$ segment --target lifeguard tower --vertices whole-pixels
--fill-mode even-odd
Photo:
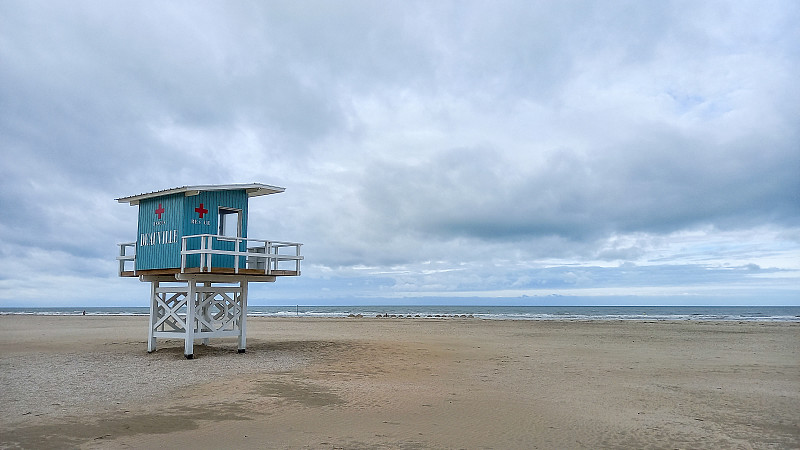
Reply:
[[[192,360],[194,340],[199,339],[206,345],[209,338],[238,337],[238,352],[245,353],[248,282],[274,282],[278,276],[300,276],[301,244],[251,238],[247,236],[248,200],[253,197],[284,192],[285,188],[256,183],[245,184],[186,186],[115,199],[122,204],[139,205],[137,241],[119,244],[119,277],[138,277],[140,281],[151,283],[148,352],[156,351],[156,338],[185,339],[185,357]]]

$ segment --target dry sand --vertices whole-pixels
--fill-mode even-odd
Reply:
[[[0,316],[0,448],[489,448],[800,448],[800,323],[490,321],[475,319],[248,319],[248,352],[237,355],[235,340],[213,340],[208,348],[197,344],[194,361],[182,358],[183,341],[159,341],[159,351],[146,354],[147,317],[78,317]]]

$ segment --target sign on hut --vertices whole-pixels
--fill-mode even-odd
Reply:
[[[284,192],[285,188],[255,183],[249,184],[187,186],[115,199],[121,203],[139,206],[137,240],[119,244],[119,277],[138,277],[140,281],[151,283],[148,352],[156,351],[156,338],[185,339],[184,355],[189,359],[193,358],[193,342],[199,338],[206,345],[209,338],[238,337],[238,352],[243,353],[246,347],[246,317],[248,282],[274,282],[278,276],[300,276],[301,243],[248,238],[248,200],[253,197]]]

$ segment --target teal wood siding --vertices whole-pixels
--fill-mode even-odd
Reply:
[[[142,200],[139,205],[139,211],[136,253],[136,270],[143,270],[180,267],[180,242],[183,211],[183,194],[175,194],[160,197]]]
[[[217,228],[217,217],[215,192],[203,192],[194,196],[185,197],[185,205],[187,213],[184,219],[184,228],[186,236],[205,234],[216,234]],[[200,255],[188,255],[187,260],[186,267],[195,268],[200,266]],[[192,238],[187,240],[187,249],[194,250],[201,248],[201,243],[200,238]],[[211,262],[216,266],[217,260]]]
[[[237,210],[241,210],[242,230],[242,237],[247,237],[247,218],[248,196],[244,190],[202,192],[194,196],[185,197],[184,206],[186,213],[184,217],[183,228],[185,236],[204,234],[217,235],[219,230],[219,209],[223,208]],[[221,267],[234,268],[234,256],[214,255],[212,261],[212,267]],[[213,244],[215,249],[234,250],[234,242],[217,242],[216,237]],[[187,259],[186,267],[200,267],[200,255],[190,255]],[[188,239],[187,249],[199,249],[201,244],[199,238]],[[246,257],[240,257],[239,268],[245,268]],[[240,246],[240,251],[245,251],[247,244],[243,242]]]
[[[139,206],[138,233],[136,249],[136,270],[181,268],[181,249],[183,237],[204,234],[217,235],[219,230],[219,209],[223,208],[241,211],[241,237],[247,237],[248,196],[244,190],[219,191],[201,192],[197,195],[175,194],[141,200]],[[214,255],[212,261],[212,267],[234,267],[234,256]],[[186,264],[186,268],[195,268],[200,266],[200,255],[188,255]],[[214,237],[214,249],[233,250],[235,244],[231,242],[220,242]],[[193,250],[201,247],[200,238],[187,239],[187,249]],[[246,268],[246,257],[239,257],[239,268]],[[246,251],[246,242],[240,244],[240,251]]]

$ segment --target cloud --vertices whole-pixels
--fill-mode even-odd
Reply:
[[[708,225],[727,228],[746,227],[769,221],[778,221],[787,225],[797,225],[800,211],[793,188],[797,183],[790,149],[766,149],[753,144],[744,151],[650,130],[649,140],[580,152],[567,149],[556,149],[540,152],[539,161],[522,165],[491,149],[453,149],[439,153],[431,159],[409,164],[393,162],[370,165],[362,191],[362,199],[373,217],[385,219],[385,228],[419,231],[439,235],[459,234],[489,239],[556,236],[571,240],[595,239],[613,233],[649,232],[666,233]]]
[[[112,198],[180,185],[261,181],[288,187],[285,194],[252,200],[250,234],[306,243],[304,276],[271,288],[282,297],[337,298],[482,292],[488,297],[508,289],[531,296],[543,289],[594,289],[711,287],[723,292],[738,278],[752,288],[799,283],[800,259],[800,93],[792,76],[800,71],[800,8],[793,2],[684,3],[510,2],[493,3],[347,2],[132,3],[6,1],[0,6],[0,143],[0,265],[3,269],[2,302],[11,302],[22,288],[30,301],[52,302],[54,267],[67,283],[113,285],[115,242],[129,241],[135,230],[136,209],[116,204]],[[110,301],[91,293],[86,302]]]

